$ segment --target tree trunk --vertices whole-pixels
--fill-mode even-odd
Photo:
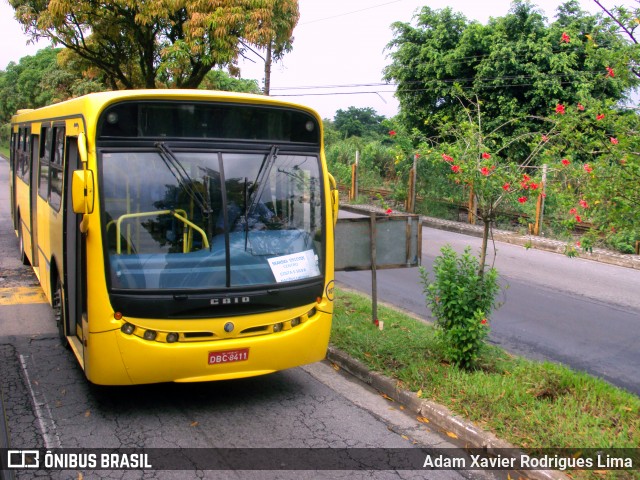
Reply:
[[[490,229],[491,218],[483,216],[483,224],[482,243],[480,255],[479,270],[478,274],[482,277],[483,276],[486,262],[486,256],[488,245],[488,240]]]
[[[266,54],[265,67],[265,76],[264,91],[264,95],[269,96],[270,92],[270,78],[271,74],[272,56],[272,47],[271,42],[267,48]]]

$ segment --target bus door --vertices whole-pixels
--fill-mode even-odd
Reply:
[[[30,217],[31,239],[31,265],[35,268],[39,266],[38,258],[37,215],[38,181],[38,169],[40,150],[40,135],[31,135],[30,164],[29,172],[30,178],[29,186],[30,184]]]
[[[18,134],[13,131],[13,125],[12,127],[10,145],[10,150],[9,167],[10,165],[9,180],[10,206],[10,213],[15,231],[19,229],[15,206],[16,208],[17,198],[15,184],[15,177],[17,174],[17,165],[18,163],[16,151]]]
[[[72,178],[74,170],[82,168],[78,153],[77,138],[73,137],[67,137],[65,150],[67,155],[65,166],[66,170],[65,174],[64,232],[63,236],[64,262],[64,284],[66,288],[67,314],[65,330],[68,337],[77,337],[83,340],[82,319],[86,312],[86,237],[80,231],[81,216],[73,212],[72,193]]]

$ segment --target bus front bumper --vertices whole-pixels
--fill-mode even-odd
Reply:
[[[134,335],[128,335],[119,330],[90,334],[88,344],[89,348],[84,351],[89,360],[85,364],[85,372],[90,382],[102,385],[125,385],[170,382],[200,382],[241,378],[262,375],[319,361],[325,358],[331,326],[331,314],[319,312],[316,317],[294,328],[274,333],[247,337],[208,341],[166,343],[147,340]]]

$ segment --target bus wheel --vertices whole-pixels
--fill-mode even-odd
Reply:
[[[25,252],[24,246],[24,242],[21,225],[19,223],[18,232],[19,249],[20,255],[20,259],[23,265],[30,265],[29,259],[28,258]]]
[[[53,305],[54,316],[58,330],[60,341],[63,347],[69,348],[69,344],[66,335],[66,313],[64,292],[62,287],[62,283],[58,277],[55,285],[55,289],[53,297]]]

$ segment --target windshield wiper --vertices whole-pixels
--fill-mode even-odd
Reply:
[[[265,159],[262,164],[259,171],[253,186],[252,185],[253,191],[250,198],[250,202],[246,209],[246,219],[250,218],[254,211],[267,183],[266,180],[269,176],[278,154],[279,148],[277,145],[273,145],[270,150],[270,152]]]
[[[257,206],[258,201],[261,197],[273,166],[277,157],[279,149],[278,145],[272,145],[269,153],[265,158],[261,165],[257,176],[253,186],[252,185],[253,190],[249,200],[249,206],[245,200],[245,252],[247,248],[249,224],[249,220]],[[246,178],[245,181],[245,197],[247,192],[246,185]]]
[[[155,145],[159,151],[159,155],[169,170],[176,179],[178,183],[187,194],[200,208],[206,218],[213,212],[202,194],[194,188],[194,182],[180,161],[166,144],[162,142],[156,142]]]

